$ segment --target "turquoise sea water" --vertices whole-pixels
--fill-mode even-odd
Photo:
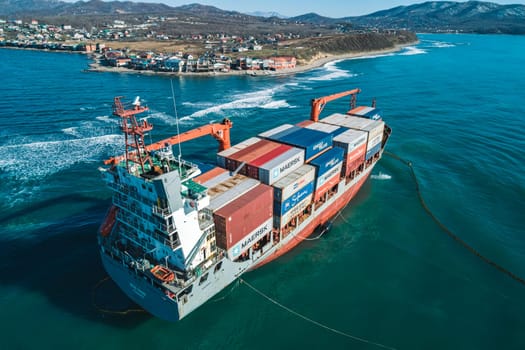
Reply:
[[[93,287],[105,276],[97,251],[96,232],[111,199],[96,170],[104,158],[122,150],[123,141],[111,112],[112,97],[122,95],[132,100],[138,94],[151,109],[150,122],[154,124],[153,141],[176,133],[176,124],[169,78],[159,76],[82,72],[90,61],[81,55],[0,49],[1,88],[0,99],[0,286],[0,349],[72,348],[79,349],[288,349],[303,348],[372,349],[377,348],[319,328],[273,305],[242,284],[224,291],[221,300],[208,303],[175,325],[144,314],[117,316],[101,314],[92,305]],[[357,87],[363,89],[359,101],[368,105],[374,97],[394,132],[387,149],[412,162],[428,206],[444,224],[486,256],[525,278],[525,233],[523,217],[525,210],[525,102],[523,61],[525,36],[420,35],[421,43],[392,54],[335,62],[305,73],[279,77],[174,77],[175,103],[183,131],[227,116],[234,122],[233,143],[285,122],[295,123],[309,117],[309,99]],[[525,349],[525,287],[480,260],[444,234],[421,208],[410,173],[402,163],[385,156],[357,197],[334,223],[331,231],[318,241],[306,242],[282,258],[244,276],[248,282],[290,308],[332,328],[398,349]],[[215,140],[208,138],[182,145],[183,156],[206,162],[214,161]],[[130,306],[124,297],[110,282],[97,290],[97,301],[107,307],[120,308]],[[329,103],[323,115],[346,109],[347,101]]]

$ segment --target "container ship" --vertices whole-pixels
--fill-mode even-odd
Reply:
[[[143,139],[153,126],[139,115],[149,110],[137,99],[126,107],[119,96],[114,99],[113,114],[119,118],[125,141],[125,154],[107,159],[100,169],[104,180],[112,191],[112,204],[99,230],[98,239],[102,263],[109,275],[128,297],[154,316],[169,321],[178,321],[206,302],[246,272],[258,268],[291,250],[316,230],[323,228],[346,206],[359,190],[380,158],[392,130],[382,120],[374,101],[371,106],[356,106],[356,97],[360,90],[353,89],[312,100],[310,118],[296,125],[284,124],[234,145],[230,145],[230,130],[233,124],[229,119],[181,133],[164,140],[146,145]],[[204,171],[202,166],[183,159],[173,152],[174,145],[206,135],[212,135],[219,143],[216,166]],[[334,113],[320,120],[320,114],[328,102],[349,96],[350,109],[343,113]]]

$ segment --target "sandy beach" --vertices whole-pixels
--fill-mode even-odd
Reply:
[[[325,53],[321,53],[305,64],[299,64],[294,68],[281,69],[276,71],[268,70],[230,70],[226,72],[162,72],[147,70],[135,70],[127,68],[104,66],[96,59],[91,63],[86,71],[91,72],[104,72],[123,73],[140,74],[186,76],[225,76],[238,75],[261,76],[286,75],[303,72],[320,67],[330,62],[341,60],[368,56],[372,56],[390,53],[398,51],[405,47],[417,44],[417,42],[401,45],[397,45],[392,48],[381,50],[358,52],[336,55]]]

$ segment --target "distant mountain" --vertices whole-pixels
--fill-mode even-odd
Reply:
[[[284,19],[288,18],[290,16],[285,16],[280,14],[276,12],[260,11],[254,11],[256,12],[251,12],[245,13],[252,16],[261,17],[270,18],[274,17]]]
[[[174,7],[158,3],[144,3],[128,1],[108,1],[94,0],[71,3],[55,0],[0,0],[0,15],[7,16],[89,16],[110,16],[130,14],[181,15],[194,16],[205,22],[220,26],[221,21],[225,21],[230,25],[244,26],[248,24],[254,25],[258,23],[262,26],[277,22],[282,25],[298,22],[316,26],[335,26],[343,24],[347,27],[359,28],[402,29],[430,32],[452,31],[486,33],[506,33],[525,34],[525,5],[500,5],[488,2],[470,1],[464,2],[434,1],[382,10],[365,16],[334,18],[324,17],[314,13],[310,13],[285,19],[276,13],[260,12],[252,14],[245,14],[234,11],[225,11],[215,7],[198,4],[192,4]]]
[[[322,16],[315,13],[308,13],[299,16],[291,17],[290,16],[289,20],[298,22],[307,23],[313,23],[321,25],[326,24],[334,24],[338,22],[340,22],[340,20]]]
[[[343,19],[357,25],[370,27],[389,28],[408,28],[415,31],[457,31],[484,33],[525,33],[525,5],[503,5],[487,2],[471,1],[465,2],[433,1],[407,6],[401,6],[358,17],[348,17]]]

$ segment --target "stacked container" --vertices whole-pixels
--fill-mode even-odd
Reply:
[[[360,106],[353,109],[348,112],[348,114],[352,115],[366,118],[374,120],[381,120],[381,110],[373,107]]]
[[[260,183],[259,185],[239,196],[234,200],[214,212],[213,216],[215,225],[217,246],[226,250],[230,259],[235,259],[245,252],[256,242],[272,231],[273,212],[273,191],[272,187]]]
[[[337,147],[329,150],[311,161],[310,164],[316,168],[316,179],[314,200],[316,201],[320,199],[328,190],[337,185],[340,180],[344,152],[342,148]]]
[[[332,135],[332,137],[335,137],[340,134],[344,132],[349,129],[334,125],[318,122],[312,122],[309,124],[304,126],[305,128],[319,131],[327,133]]]
[[[256,137],[252,137],[239,143],[225,150],[218,153],[217,154],[217,163],[220,167],[227,168],[226,164],[226,160],[229,156],[254,144],[261,140],[260,138]]]
[[[283,143],[304,149],[306,162],[326,150],[332,146],[332,135],[320,131],[293,126],[285,130],[277,133],[264,134],[267,139]],[[263,134],[258,135],[263,137]]]
[[[298,169],[274,183],[274,227],[281,228],[285,226],[290,220],[301,212],[311,203],[313,194],[315,177],[315,168],[305,164]]]
[[[227,170],[220,167],[215,167],[207,172],[193,178],[192,180],[197,183],[202,185],[208,188],[213,187],[222,182],[227,180],[230,176],[230,172]]]
[[[212,212],[220,208],[236,199],[260,184],[259,180],[252,179],[242,175],[238,174],[230,177],[228,179],[219,183],[212,187],[209,187],[207,193],[210,197],[210,203],[207,209]],[[206,186],[206,183],[202,184]]]
[[[367,160],[380,150],[382,138],[383,138],[384,122],[380,120],[373,120],[365,118],[335,113],[321,120],[324,123],[346,127],[346,128],[364,131],[368,133],[367,142],[367,148],[365,157]]]
[[[359,167],[365,160],[367,140],[368,134],[363,131],[351,129],[348,129],[343,133],[333,138],[333,146],[343,149],[344,154],[344,158],[342,166],[342,176],[346,176]]]
[[[349,111],[348,114],[370,119],[375,120],[381,120],[381,110],[377,108],[373,107],[359,106]]]

